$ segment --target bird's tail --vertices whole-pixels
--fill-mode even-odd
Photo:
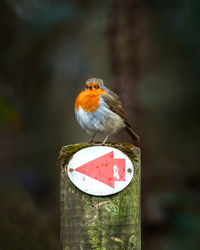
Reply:
[[[129,124],[126,124],[126,126],[124,128],[127,133],[132,137],[132,139],[137,141],[140,142],[140,139],[138,135],[134,132]]]

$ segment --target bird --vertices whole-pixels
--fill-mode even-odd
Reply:
[[[90,143],[94,143],[94,139],[95,135],[100,133],[105,133],[106,136],[101,145],[106,145],[107,140],[110,135],[116,132],[120,129],[124,129],[132,138],[133,140],[140,141],[139,136],[135,133],[130,125],[127,120],[126,114],[122,106],[119,96],[111,90],[105,87],[102,79],[95,78],[91,78],[86,81],[85,89],[77,96],[74,106],[76,118],[81,127],[88,133],[92,133],[93,134],[89,142]]]

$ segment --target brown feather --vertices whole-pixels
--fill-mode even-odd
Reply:
[[[124,129],[132,138],[132,139],[137,141],[140,142],[140,139],[138,135],[134,132],[130,126],[126,125],[124,128]]]
[[[122,106],[122,104],[117,94],[116,94],[112,91],[107,89],[108,93],[102,94],[102,97],[110,109],[115,113],[121,117],[124,121],[125,125],[124,130],[134,139],[132,140],[137,140],[139,143],[140,139],[139,136],[132,130],[131,126],[128,122],[126,116],[126,114]]]
[[[111,110],[122,118],[126,121],[126,115],[124,110],[122,106],[122,104],[118,96],[113,91],[109,90],[108,91],[107,89],[108,93],[102,94],[102,97],[108,106]]]

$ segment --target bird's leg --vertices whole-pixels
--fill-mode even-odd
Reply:
[[[106,142],[109,136],[108,134],[104,140],[101,145],[104,146],[102,145],[106,145]]]
[[[96,134],[97,133],[94,133],[89,142],[90,143],[94,143],[94,138]]]
[[[107,135],[103,142],[99,144],[92,144],[98,146],[104,146],[109,144],[106,144],[106,142],[108,138],[110,135]]]

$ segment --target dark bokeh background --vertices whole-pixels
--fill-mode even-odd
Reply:
[[[0,28],[1,32],[0,47],[0,168],[0,250],[30,250],[59,249],[59,170],[56,166],[56,161],[59,150],[64,145],[88,140],[88,135],[80,128],[75,119],[73,108],[74,99],[80,90],[84,88],[85,82],[89,77],[103,78],[106,85],[116,91],[122,99],[130,121],[142,139],[142,241],[143,249],[154,250],[198,250],[200,243],[200,174],[198,161],[200,120],[199,116],[200,78],[200,2],[196,0],[169,0],[165,1],[129,0],[105,0],[101,1],[83,0],[0,0]],[[117,140],[132,141],[122,131],[111,138]]]

